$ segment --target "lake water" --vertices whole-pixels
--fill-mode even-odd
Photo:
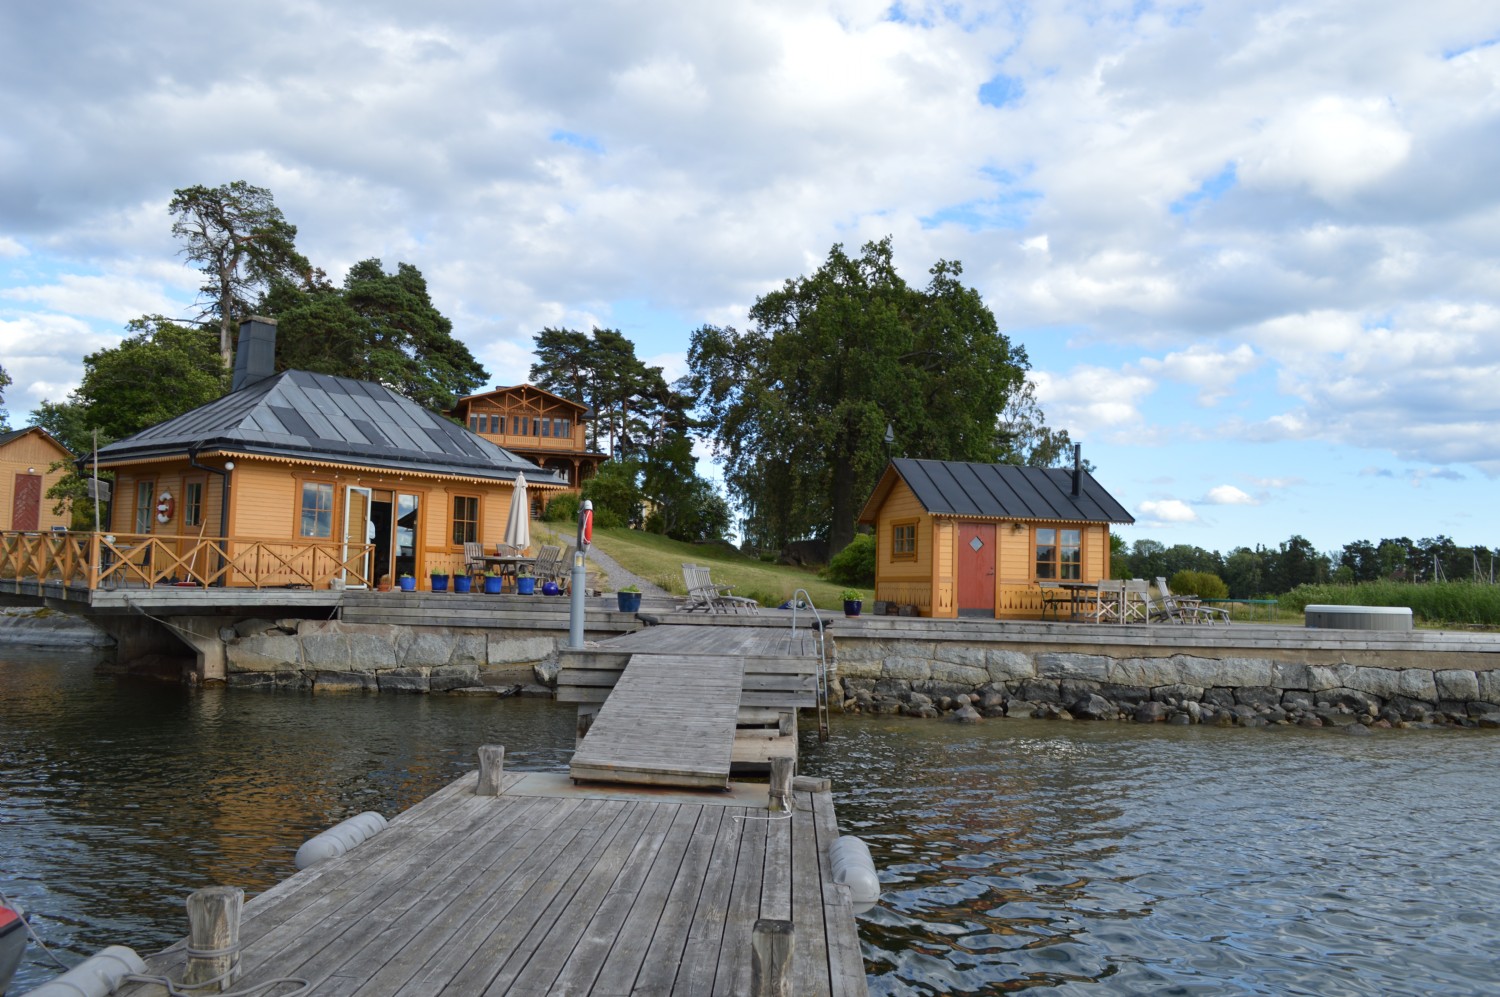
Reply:
[[[834,777],[841,829],[867,838],[883,876],[885,896],[859,923],[871,988],[877,994],[999,993],[1035,988],[1068,994],[1500,994],[1500,737],[1488,731],[1392,731],[1365,739],[1294,727],[1248,730],[1002,720],[969,727],[945,722],[835,716],[829,745],[805,737],[803,771]],[[572,748],[574,709],[547,701],[387,695],[341,697],[188,689],[97,677],[87,659],[9,653],[0,663],[0,889],[30,909],[38,932],[70,962],[114,942],[150,952],[184,935],[183,897],[204,884],[239,884],[253,895],[291,874],[297,845],[330,824],[368,808],[393,815],[473,767],[476,744],[504,743],[510,768],[563,770]],[[21,992],[57,972],[33,947],[14,991]]]

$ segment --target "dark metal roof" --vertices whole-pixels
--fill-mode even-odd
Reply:
[[[1081,472],[1080,493],[1072,495],[1072,471],[1067,469],[902,458],[892,461],[892,469],[906,482],[926,511],[938,515],[1117,523],[1134,523],[1134,518],[1086,471]]]
[[[382,385],[336,376],[288,370],[100,449],[100,463],[215,449],[390,469],[510,480],[523,471],[529,483],[566,485],[565,479],[476,435]]]

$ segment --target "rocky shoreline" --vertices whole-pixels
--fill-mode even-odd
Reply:
[[[832,700],[847,712],[965,720],[1015,716],[1062,720],[1100,720],[1187,725],[1340,727],[1351,733],[1416,726],[1500,727],[1500,672],[1474,669],[1383,668],[1346,664],[1318,665],[1263,658],[1211,658],[1189,655],[1125,658],[1096,655],[1017,650],[952,643],[843,640],[838,645],[838,676],[831,686]]]
[[[0,648],[7,647],[86,650],[97,651],[113,647],[115,642],[110,636],[81,617],[43,607],[7,607],[0,611]]]

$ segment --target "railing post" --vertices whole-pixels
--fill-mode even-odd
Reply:
[[[791,787],[793,767],[793,758],[783,756],[770,758],[770,777],[768,809],[779,812],[791,811]]]

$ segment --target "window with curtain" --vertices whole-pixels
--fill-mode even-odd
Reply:
[[[135,515],[135,533],[142,534],[151,532],[155,511],[155,486],[154,481],[138,481],[136,492]]]

